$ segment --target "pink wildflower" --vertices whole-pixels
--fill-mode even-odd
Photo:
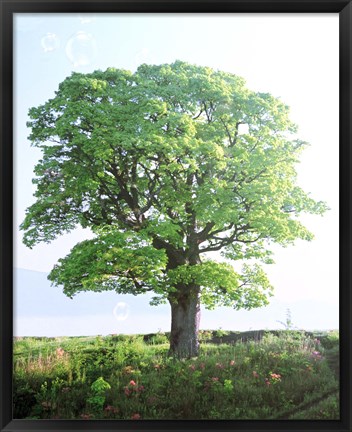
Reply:
[[[271,374],[270,377],[271,375],[272,382],[276,383],[281,381],[281,375],[279,374]]]
[[[233,360],[230,361],[230,366],[234,366],[235,365],[235,361]]]
[[[218,382],[219,380],[219,378],[217,377],[213,377],[210,379],[214,382]]]
[[[224,367],[222,363],[216,363],[216,365],[215,365],[217,369],[224,369]]]
[[[129,385],[134,386],[136,386],[136,382],[133,380],[132,379],[129,383]]]
[[[140,414],[136,413],[132,415],[131,419],[134,420],[139,420],[141,418]]]
[[[107,413],[112,413],[114,414],[118,412],[119,411],[118,408],[113,407],[115,406],[107,405],[104,410]]]
[[[259,374],[255,371],[252,372],[253,376],[253,377],[258,378],[259,378]]]

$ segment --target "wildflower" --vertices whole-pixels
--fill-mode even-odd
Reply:
[[[230,366],[234,366],[235,365],[235,361],[233,360],[230,361]]]
[[[141,418],[140,414],[136,413],[132,415],[131,419],[134,420],[139,420]]]
[[[311,355],[311,356],[315,361],[318,360],[322,359],[322,356],[320,352],[318,351],[313,351]]]
[[[106,413],[110,413],[115,414],[119,411],[118,408],[113,407],[115,406],[107,405],[104,410]]]
[[[215,367],[218,369],[223,369],[224,367],[222,363],[216,363]]]
[[[268,386],[272,385],[271,384],[269,379],[267,378],[265,378],[265,384]]]
[[[259,374],[255,371],[252,372],[253,376],[253,377],[258,378],[259,378]]]
[[[213,377],[210,379],[214,382],[218,382],[219,380],[219,378],[217,377]]]
[[[190,365],[189,368],[191,371],[195,371],[196,370],[196,366],[194,365]]]
[[[277,382],[281,381],[281,375],[279,374],[271,373],[270,376],[271,378],[273,383],[277,383]]]
[[[133,380],[131,380],[128,385],[124,387],[124,392],[126,396],[130,396],[133,392],[139,393],[143,391],[145,389],[143,385],[137,386],[136,382]]]

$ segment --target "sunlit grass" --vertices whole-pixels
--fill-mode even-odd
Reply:
[[[334,368],[338,362],[338,338],[335,333],[320,340],[299,332],[283,331],[280,335],[266,334],[261,341],[236,342],[228,344],[216,344],[202,341],[199,358],[177,360],[168,356],[168,346],[167,336],[160,333],[144,341],[143,335],[76,338],[24,338],[14,342],[14,404],[15,418],[112,419],[240,419],[310,418],[338,419],[339,405],[336,395],[338,384]],[[302,405],[302,411],[292,413],[294,408]],[[328,401],[320,400],[328,392]],[[315,409],[315,399],[319,408]]]

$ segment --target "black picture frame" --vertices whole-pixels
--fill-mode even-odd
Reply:
[[[352,91],[351,87],[352,47],[352,5],[350,0],[177,0],[130,0],[75,0],[50,1],[30,0],[0,0],[1,22],[1,115],[0,119],[1,137],[0,155],[1,163],[1,184],[0,279],[0,306],[1,310],[0,347],[1,366],[0,371],[0,429],[5,432],[45,430],[46,431],[83,431],[88,430],[121,431],[162,431],[166,430],[183,431],[211,430],[218,431],[252,431],[269,430],[292,431],[352,431],[351,410],[352,405],[351,392],[352,388],[351,363],[352,340],[351,335],[352,324],[351,279],[351,166],[352,120],[351,113]],[[12,354],[13,332],[12,312],[13,308],[13,278],[12,274],[13,254],[12,234],[13,226],[12,192],[13,188],[13,156],[12,151],[13,129],[13,70],[12,57],[13,25],[12,18],[14,13],[34,13],[91,12],[137,12],[200,13],[204,12],[271,13],[339,13],[340,94],[340,121],[340,192],[340,322],[341,361],[340,384],[341,408],[340,420],[308,421],[304,420],[276,421],[150,421],[130,422],[126,421],[42,420],[13,420],[12,415]]]

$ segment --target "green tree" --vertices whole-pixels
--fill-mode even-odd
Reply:
[[[312,240],[312,234],[297,220],[301,212],[321,214],[327,209],[323,203],[314,201],[296,183],[295,164],[306,143],[296,138],[296,127],[289,119],[289,108],[270,94],[248,91],[243,79],[235,75],[177,61],[159,66],[141,65],[135,73],[112,68],[87,74],[74,73],[60,84],[54,98],[29,111],[32,144],[42,150],[43,156],[35,168],[36,202],[29,207],[21,227],[25,231],[24,242],[29,248],[42,241],[48,242],[78,226],[89,227],[95,235],[93,239],[79,242],[67,256],[59,260],[48,277],[54,285],[63,286],[64,293],[71,297],[81,291],[114,290],[119,293],[141,294],[151,291],[155,293],[151,304],[170,302],[172,315],[170,349],[176,356],[195,356],[199,352],[198,334],[201,302],[209,309],[221,305],[249,309],[266,305],[273,289],[258,262],[271,263],[270,242],[287,245],[298,239]],[[228,264],[229,260],[256,264],[244,264],[242,269]],[[220,262],[210,257],[219,251],[224,259]]]

